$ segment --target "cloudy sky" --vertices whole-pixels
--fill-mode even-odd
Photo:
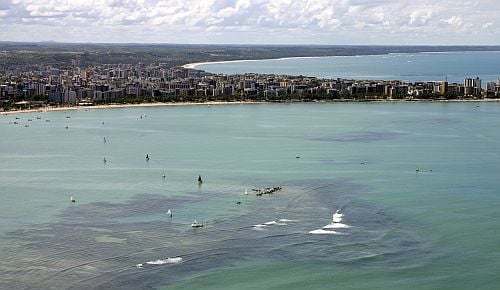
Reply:
[[[500,0],[272,0],[40,0],[0,0],[0,40],[21,41],[106,42],[175,43],[269,44],[477,44],[500,45]]]

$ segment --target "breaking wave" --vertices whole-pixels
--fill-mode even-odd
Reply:
[[[311,234],[341,234],[341,233],[334,231],[330,231],[322,229],[315,229],[317,230],[313,230],[308,233]]]
[[[136,265],[137,268],[142,268],[146,265],[152,265],[154,266],[168,264],[177,264],[182,262],[182,258],[180,257],[171,257],[164,259],[160,259],[152,261],[144,262],[146,263],[141,263]]]

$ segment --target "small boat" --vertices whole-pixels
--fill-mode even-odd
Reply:
[[[340,209],[339,209],[333,214],[332,218],[332,222],[335,223],[340,223],[342,220],[343,215],[340,211]]]
[[[419,167],[417,167],[415,171],[418,172],[420,171]]]
[[[248,189],[245,189],[245,195],[248,195]]]
[[[164,180],[166,177],[166,176],[165,172],[163,172],[162,177]]]
[[[104,136],[103,141],[105,144],[107,140],[106,141],[106,137],[105,138]]]
[[[67,119],[72,118],[70,116],[66,116],[66,118],[69,118]]]
[[[148,160],[150,159],[148,154],[147,153],[145,159],[146,157],[146,161],[150,161]]]
[[[29,127],[28,123],[27,125],[26,123],[25,127]]]
[[[105,157],[103,159],[104,164],[105,163],[107,163],[107,161]]]
[[[37,120],[40,120],[41,118],[42,117],[37,117]]]
[[[167,214],[171,219],[172,215],[173,217],[171,209],[168,209]]]
[[[67,125],[65,125],[65,129],[69,129],[69,126]]]
[[[198,223],[196,219],[195,219],[191,225],[191,227],[196,228],[203,227],[203,222],[200,224]]]
[[[70,198],[70,201],[73,203],[77,202],[76,201],[73,197],[72,195]]]
[[[197,179],[199,184],[203,183],[203,181],[201,175],[199,175],[198,179]]]
[[[295,157],[297,159],[299,159],[300,157],[297,153]]]

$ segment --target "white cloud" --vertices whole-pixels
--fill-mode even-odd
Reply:
[[[306,43],[339,44],[349,43],[408,44],[458,43],[469,44],[483,43],[496,44],[494,34],[500,30],[500,24],[496,19],[500,13],[500,3],[495,0],[477,0],[473,1],[435,0],[0,0],[0,10],[2,37],[6,40],[44,40],[48,37],[59,41],[132,42],[247,43]],[[463,34],[472,34],[465,43]]]
[[[462,26],[462,18],[457,16],[452,16],[451,18],[444,20],[444,22],[450,25],[459,27]]]

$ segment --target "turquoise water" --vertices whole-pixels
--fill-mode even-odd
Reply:
[[[447,79],[451,82],[463,83],[464,78],[479,77],[485,82],[497,80],[500,76],[500,52],[495,51],[491,52],[461,52],[439,53],[397,54],[366,56],[342,56],[311,58],[297,58],[251,61],[242,61],[219,63],[212,63],[196,65],[195,68],[215,73],[233,74],[238,73],[255,73],[301,75],[329,78],[391,80],[416,81],[443,81]]]
[[[500,245],[499,186],[500,103],[418,103],[312,104],[275,104],[159,107],[37,113],[0,116],[0,285],[1,289],[49,288],[58,289],[333,289],[493,289],[499,287]],[[349,227],[315,231],[330,223],[334,212],[341,207],[343,215],[341,223]],[[272,195],[256,196],[251,188],[277,185],[284,189]],[[205,225],[194,230],[190,225],[195,218]],[[173,212],[172,220],[165,214],[169,207]],[[199,186],[196,181],[199,174],[205,182]]]

